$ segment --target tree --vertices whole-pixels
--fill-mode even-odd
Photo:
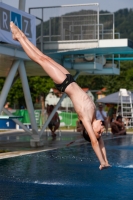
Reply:
[[[45,96],[47,93],[48,95],[49,90],[54,87],[54,84],[50,77],[39,77],[35,76],[37,77],[28,77],[28,79],[31,95],[33,103],[34,102],[36,97],[42,94]],[[10,90],[7,99],[7,101],[9,101],[13,107],[17,105],[19,108],[21,105],[25,105],[25,100],[23,91],[22,84],[20,79],[18,79],[13,85]],[[2,88],[4,84],[4,79],[1,78],[0,81],[0,88],[2,91]]]

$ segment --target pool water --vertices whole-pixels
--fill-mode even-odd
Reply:
[[[133,200],[133,136],[131,135],[121,137],[112,139],[105,140],[105,144],[107,151],[108,159],[113,167],[101,171],[97,168],[99,167],[99,163],[89,143],[75,146],[67,147],[60,149],[23,156],[7,159],[0,160],[0,200],[13,200],[17,199],[24,200],[76,200],[116,200]]]

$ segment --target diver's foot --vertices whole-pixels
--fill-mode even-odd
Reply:
[[[14,40],[18,40],[22,37],[18,27],[11,21],[10,23],[11,33],[12,31],[12,36]]]
[[[52,137],[56,137],[56,134],[54,133],[52,133]]]
[[[25,38],[26,37],[24,33],[19,29],[18,29],[22,37]]]

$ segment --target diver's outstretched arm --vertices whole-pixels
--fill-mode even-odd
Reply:
[[[91,142],[92,147],[98,158],[100,162],[100,166],[101,166],[103,167],[101,168],[102,167],[98,167],[101,169],[103,168],[106,167],[107,167],[107,165],[104,158],[100,148],[99,143],[97,140],[96,136],[92,127],[92,124],[88,121],[90,120],[82,119],[82,122],[86,130],[89,134],[89,135]]]
[[[99,139],[99,145],[104,159],[108,168],[109,167],[112,165],[109,165],[107,158],[106,150],[105,147],[104,142],[101,136]],[[103,169],[102,165],[100,165],[100,169]]]

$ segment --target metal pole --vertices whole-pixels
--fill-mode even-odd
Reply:
[[[64,40],[63,31],[63,17],[61,15],[61,40]]]
[[[49,41],[51,41],[51,20],[52,18],[50,16],[49,21]]]
[[[3,87],[1,92],[0,99],[0,114],[1,112],[7,97],[9,91],[13,82],[14,77],[18,68],[20,61],[15,61],[12,67],[11,68],[9,73],[6,79]]]
[[[102,40],[103,38],[103,24],[101,24],[102,28]]]
[[[61,103],[63,100],[67,95],[65,92],[60,99],[55,107],[47,120],[43,126],[39,134],[40,136],[41,137],[44,131],[47,127],[49,123],[53,117],[55,113],[59,107]],[[75,81],[76,80],[80,73],[81,72],[77,72],[77,73],[74,77]]]
[[[41,28],[41,52],[43,52],[43,7],[42,9],[42,15]]]
[[[25,6],[26,0],[19,0],[19,5],[18,9],[24,11],[25,11]]]
[[[41,20],[41,52],[43,52],[43,20]]]
[[[98,30],[98,34],[97,32],[98,36],[97,34],[98,42],[98,47],[99,45],[99,3],[98,6],[97,18]]]
[[[37,17],[35,18],[41,21],[40,25],[41,27],[40,43],[40,48],[42,49],[40,49],[43,53],[43,20],[41,18]],[[29,12],[30,14],[30,9]],[[38,38],[39,38],[39,37],[38,36]]]
[[[32,128],[32,130],[33,134],[37,135],[38,134],[38,130],[37,125],[35,118],[34,110],[31,97],[30,92],[29,86],[26,73],[24,63],[25,62],[21,61],[19,69],[20,76],[22,83],[24,93],[26,104],[28,111],[29,115]]]
[[[81,40],[83,40],[83,35],[82,24],[81,27]]]
[[[113,40],[115,36],[115,16],[113,12]]]

